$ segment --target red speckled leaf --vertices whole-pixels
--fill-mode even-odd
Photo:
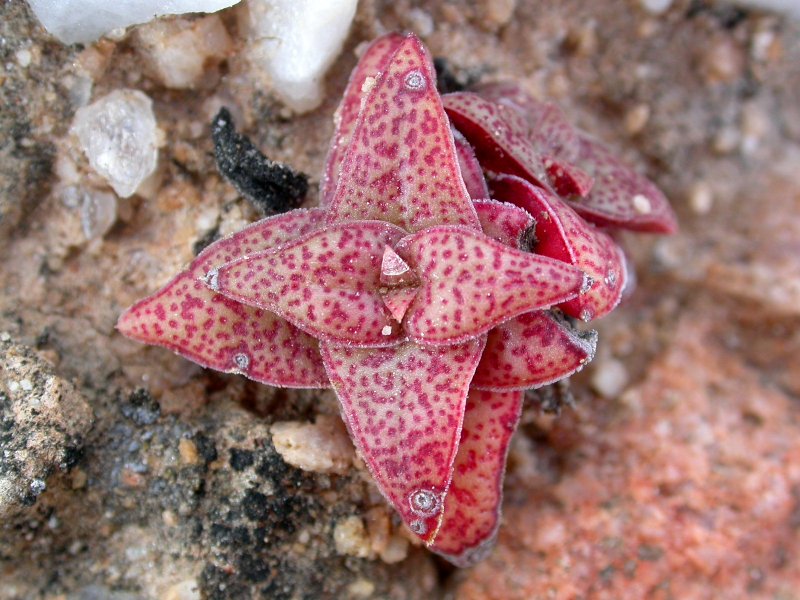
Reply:
[[[574,165],[570,163],[562,161],[549,155],[544,155],[543,158],[546,170],[552,186],[556,193],[565,198],[585,198],[590,192],[594,184],[594,178],[586,172]]]
[[[578,371],[593,358],[598,335],[594,331],[580,332],[569,325],[563,318],[559,318],[549,311],[536,311],[521,315],[496,327],[489,332],[486,347],[471,384],[473,388],[500,391],[532,389],[555,382]]]
[[[584,274],[578,269],[559,261],[514,249],[464,227],[442,225],[404,238],[396,247],[397,252],[414,266],[421,280],[421,286],[404,319],[405,330],[414,341],[426,344],[448,344],[464,340],[487,331],[492,327],[521,313],[551,306],[577,296],[584,284]]]
[[[212,288],[230,298],[249,305],[274,311],[305,331],[321,339],[366,347],[388,346],[398,343],[403,337],[402,330],[385,307],[380,292],[381,260],[385,246],[398,242],[405,234],[399,227],[380,221],[361,221],[332,225],[270,251],[254,254],[220,266],[206,278]]]
[[[586,321],[606,315],[619,303],[627,276],[626,264],[620,249],[608,235],[585,221],[564,202],[557,197],[515,176],[503,175],[492,182],[492,194],[499,199],[512,202],[528,211],[537,222],[535,234],[536,243],[531,251],[572,264],[583,271],[594,281],[590,290],[558,306],[567,314]]]
[[[581,139],[579,165],[595,178],[595,184],[587,198],[571,202],[571,206],[586,219],[597,224],[615,226],[633,230],[660,233],[674,233],[677,229],[677,220],[665,196],[653,183],[617,159],[605,145],[585,135]]]
[[[493,200],[476,200],[474,204],[482,228],[485,235],[508,246],[518,249],[527,250],[526,241],[523,237],[535,223],[534,219],[527,211],[510,203]]]
[[[484,336],[463,343],[440,348],[425,348],[409,342],[391,348],[359,349],[322,344],[322,356],[332,384],[340,401],[343,415],[355,444],[384,496],[391,502],[409,528],[428,543],[434,538],[442,519],[444,499],[450,483],[468,388],[485,342]]]
[[[144,343],[165,347],[203,366],[226,372],[239,372],[254,380],[271,385],[293,387],[329,387],[328,381],[319,355],[318,342],[275,314],[238,303],[212,291],[200,280],[213,265],[232,260],[249,253],[263,250],[313,230],[322,225],[324,214],[320,209],[295,211],[260,221],[227,238],[210,245],[183,271],[158,292],[138,302],[122,314],[116,327],[126,336]]]
[[[412,233],[439,224],[458,224],[478,228],[477,219],[459,170],[452,134],[437,91],[431,59],[421,42],[413,35],[408,35],[400,45],[372,90],[360,115],[347,152],[328,218],[329,222],[352,220],[379,219],[393,223]]]
[[[462,133],[474,148],[477,157],[484,170],[518,175],[544,187],[548,187],[548,179],[542,157],[531,141],[532,133],[523,115],[516,109],[508,105],[488,100],[474,93],[466,92],[458,92],[442,96],[442,101],[446,111],[456,129]]]
[[[458,162],[466,188],[471,198],[476,199],[487,199],[489,195],[487,184],[480,164],[472,147],[463,135],[455,129],[451,128],[453,136]]]
[[[431,548],[457,566],[467,567],[483,559],[491,549],[499,526],[502,498],[502,485],[510,439],[519,421],[524,392],[495,392],[470,390],[467,400],[462,432],[451,485],[445,501],[444,520]]]
[[[375,78],[385,67],[405,37],[400,34],[390,33],[375,40],[367,47],[351,75],[339,106],[334,116],[335,130],[327,157],[320,188],[320,206],[328,206],[334,195],[341,167],[362,106],[362,101],[368,95],[371,78]]]

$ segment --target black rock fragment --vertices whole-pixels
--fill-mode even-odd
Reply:
[[[212,124],[212,136],[217,167],[220,173],[249,201],[264,215],[278,214],[298,207],[307,193],[308,187],[308,178],[305,174],[296,172],[287,166],[272,161],[259,151],[248,138],[236,131],[230,112],[223,106],[214,118]]]

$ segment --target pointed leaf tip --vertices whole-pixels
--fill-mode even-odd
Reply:
[[[586,287],[579,296],[559,305],[566,314],[587,321],[604,316],[619,304],[627,277],[626,264],[621,250],[609,235],[583,220],[571,207],[554,195],[518,177],[503,174],[492,181],[492,194],[499,199],[512,202],[528,211],[537,221],[535,234],[536,242],[532,251],[573,265],[582,270],[591,279],[591,285]]]
[[[442,348],[425,348],[409,342],[389,348],[359,349],[323,344],[322,353],[326,368],[341,405],[343,415],[356,445],[381,491],[411,530],[428,544],[434,539],[442,520],[445,495],[450,484],[469,384],[485,343],[485,336]]]
[[[256,381],[276,386],[321,388],[329,386],[319,353],[318,342],[274,313],[243,305],[216,293],[199,280],[213,264],[238,258],[246,253],[263,250],[319,227],[324,219],[320,210],[297,210],[286,214],[262,220],[229,237],[211,244],[182,272],[156,293],[136,303],[120,316],[116,327],[123,335],[144,343],[165,347],[203,366],[226,372],[239,372]]]
[[[489,332],[486,347],[471,384],[473,388],[498,391],[520,390],[536,388],[553,383],[582,369],[594,356],[598,336],[595,331],[579,332],[563,318],[550,311],[536,311],[521,315],[496,327]]]
[[[435,74],[430,57],[417,37],[409,34],[399,45],[369,93],[352,135],[330,207],[329,222],[370,219],[379,219],[393,223],[412,233],[439,224],[457,224],[477,228],[478,222],[459,168],[450,127],[435,86]]]
[[[576,297],[584,283],[584,274],[578,269],[560,261],[510,248],[482,234],[463,227],[444,226],[431,228],[403,239],[395,248],[413,266],[423,282],[404,319],[405,329],[409,336],[420,343],[437,345],[455,343],[486,332],[494,326],[524,312],[547,307]]]
[[[237,301],[277,313],[314,337],[362,347],[386,346],[399,343],[404,333],[386,309],[381,294],[381,259],[385,246],[396,244],[406,233],[396,226],[380,221],[359,221],[331,225],[272,250],[253,254],[217,267],[216,283],[219,293]]]
[[[459,567],[467,567],[483,559],[491,549],[499,526],[502,500],[502,485],[510,440],[519,422],[524,392],[494,392],[471,390],[467,399],[463,426],[451,484],[444,505],[444,515],[441,527],[432,545],[431,549]]]
[[[390,33],[375,40],[367,47],[350,76],[348,83],[334,117],[335,129],[330,148],[326,161],[320,188],[320,205],[324,207],[330,204],[333,198],[344,158],[360,112],[370,88],[370,84],[375,82],[404,39],[404,36],[398,33]]]
[[[580,140],[580,153],[576,163],[595,178],[595,183],[591,191],[585,199],[573,202],[571,206],[586,219],[598,224],[645,232],[671,234],[677,231],[677,219],[666,197],[651,181],[622,162],[604,144],[584,134]]]

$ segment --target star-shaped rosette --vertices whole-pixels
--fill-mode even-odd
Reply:
[[[333,387],[353,441],[379,488],[413,534],[459,567],[474,563],[489,550],[499,525],[503,475],[510,438],[518,422],[525,390],[558,381],[583,367],[595,355],[596,333],[575,329],[571,316],[587,320],[607,314],[618,302],[626,279],[622,253],[607,234],[585,220],[579,207],[614,168],[605,157],[576,166],[588,153],[559,111],[524,104],[524,95],[503,105],[493,96],[447,96],[445,106],[437,90],[431,58],[417,37],[388,34],[369,45],[353,72],[336,115],[336,128],[321,182],[321,208],[293,211],[258,222],[228,238],[214,243],[160,291],[134,305],[121,316],[117,328],[128,337],[170,349],[202,365],[284,387]],[[619,206],[598,200],[586,214],[611,214]],[[545,129],[537,140],[529,137],[538,122]],[[559,195],[566,189],[578,195],[567,200]],[[569,175],[558,175],[553,160]]]

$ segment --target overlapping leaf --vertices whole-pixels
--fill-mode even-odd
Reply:
[[[536,388],[553,383],[578,371],[594,357],[598,335],[594,331],[580,332],[549,311],[536,311],[521,315],[494,328],[489,332],[486,347],[472,382],[472,388],[499,391],[520,390]]]
[[[492,181],[492,194],[499,199],[511,202],[523,208],[535,218],[536,224],[534,252],[577,266],[592,279],[592,285],[588,291],[559,305],[568,315],[588,321],[606,315],[619,303],[627,276],[624,258],[616,244],[608,235],[582,219],[565,203],[554,195],[515,176],[503,175]]]
[[[478,223],[459,169],[450,127],[436,88],[433,66],[427,51],[414,35],[405,38],[399,45],[372,89],[360,114],[347,151],[328,215],[329,222],[353,220],[378,219],[393,223],[412,233],[441,224],[457,224],[477,228]]]
[[[442,226],[431,228],[403,239],[395,250],[415,267],[421,281],[421,286],[406,314],[404,321],[405,330],[412,339],[424,344],[451,344],[485,332],[494,326],[524,312],[551,306],[576,297],[585,285],[584,274],[580,270],[560,261],[510,248],[479,233],[458,226]]]
[[[478,337],[463,343],[428,349],[411,342],[389,348],[361,349],[323,344],[322,355],[332,384],[341,403],[343,415],[355,444],[382,492],[391,502],[411,530],[428,544],[434,539],[441,523],[446,493],[451,480],[468,388],[485,343],[485,337]]]
[[[245,304],[273,311],[319,339],[365,347],[387,346],[399,343],[404,333],[386,308],[381,295],[381,262],[385,247],[396,244],[406,233],[399,228],[383,221],[359,221],[331,225],[270,251],[252,254],[218,267],[209,277],[209,284],[215,291]]]
[[[145,343],[165,347],[203,366],[226,372],[239,372],[254,380],[273,385],[297,387],[328,387],[329,383],[319,355],[318,342],[272,312],[244,305],[212,291],[201,279],[215,265],[278,245],[322,226],[324,214],[320,209],[296,211],[260,221],[226,239],[216,242],[205,250],[183,271],[158,292],[136,303],[120,316],[117,327],[122,334]]]
[[[483,559],[492,546],[500,521],[502,494],[502,485],[510,439],[519,421],[523,397],[523,392],[495,392],[472,390],[467,399],[464,421],[452,482],[444,504],[444,519],[431,548],[457,566],[467,567]]]

